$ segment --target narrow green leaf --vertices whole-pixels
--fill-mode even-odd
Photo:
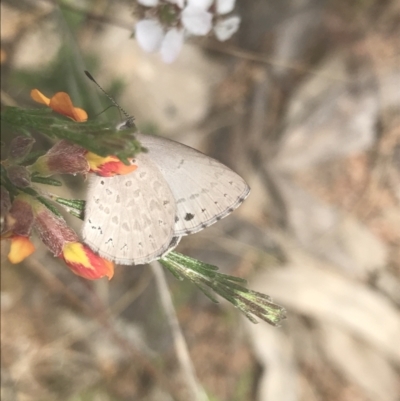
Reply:
[[[195,283],[195,284],[203,293],[205,295],[210,299],[213,303],[218,304],[219,302],[215,296],[204,286],[198,283]]]
[[[236,277],[219,273],[216,266],[210,265],[197,260],[175,252],[170,252],[163,258],[160,261],[174,276],[180,278],[184,277],[192,282],[208,297],[214,302],[218,302],[209,289],[213,291],[230,302],[242,312],[251,322],[256,323],[256,317],[276,326],[286,317],[284,308],[274,303],[269,296],[249,289],[242,286],[246,281]]]
[[[37,175],[32,175],[31,177],[31,181],[34,182],[43,184],[47,185],[56,186],[62,186],[62,183],[58,180],[52,178],[39,176]]]
[[[51,201],[47,199],[42,196],[38,196],[36,199],[40,202],[45,206],[53,213],[58,217],[63,218],[61,214],[55,206]]]
[[[64,206],[70,207],[80,211],[84,211],[85,206],[86,202],[83,200],[67,199],[59,197],[55,197],[54,200],[58,203]]]

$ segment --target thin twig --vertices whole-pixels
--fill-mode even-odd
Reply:
[[[179,323],[166,280],[164,271],[159,262],[155,261],[150,264],[154,274],[160,298],[161,304],[165,312],[171,331],[178,360],[181,367],[182,375],[185,377],[188,388],[191,393],[190,400],[197,401],[208,401],[209,399],[207,395],[198,380],[193,364],[191,360],[186,342],[180,327]]]

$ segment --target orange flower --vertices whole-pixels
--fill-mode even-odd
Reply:
[[[60,114],[64,115],[72,119],[77,122],[82,122],[86,121],[88,117],[86,111],[80,108],[74,107],[70,97],[67,93],[63,92],[58,92],[50,99],[43,95],[38,89],[33,89],[31,92],[31,98],[37,102],[46,105],[56,112]]]
[[[116,175],[123,175],[132,172],[137,169],[137,165],[134,164],[126,165],[120,161],[117,157],[113,156],[103,157],[97,155],[89,151],[85,156],[89,164],[90,168],[90,172],[94,172],[98,175],[105,177],[110,177]]]
[[[11,245],[9,253],[8,258],[11,263],[16,264],[22,262],[25,258],[29,256],[35,251],[35,247],[28,237],[15,235],[13,235],[8,238],[11,239]]]
[[[114,271],[114,267],[113,263],[103,258],[96,254],[87,246],[78,242],[68,242],[63,248],[62,253],[60,256],[74,273],[84,278],[93,280],[107,276],[109,280],[113,277]]]

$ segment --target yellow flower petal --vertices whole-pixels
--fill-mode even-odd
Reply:
[[[8,258],[11,263],[16,264],[22,262],[25,258],[29,256],[35,251],[35,247],[28,237],[18,236],[13,236],[11,239],[11,245],[9,255],[8,253]]]

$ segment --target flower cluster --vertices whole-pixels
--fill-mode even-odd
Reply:
[[[190,35],[201,36],[206,36],[212,31],[219,41],[226,41],[237,31],[240,23],[240,17],[231,14],[235,5],[235,0],[137,0],[143,7],[143,17],[136,23],[135,30],[136,39],[144,51],[151,52],[160,51],[163,61],[167,63],[173,62],[179,54],[183,45],[184,38]]]
[[[32,137],[18,136],[11,142],[8,157],[2,164],[1,201],[1,239],[6,239],[11,241],[8,258],[11,263],[19,263],[34,252],[35,248],[30,238],[34,230],[41,240],[55,256],[63,260],[74,273],[88,279],[96,279],[106,276],[110,279],[113,275],[114,269],[113,263],[98,256],[86,245],[81,243],[77,234],[70,228],[48,198],[33,186],[34,181],[48,183],[45,178],[55,174],[83,174],[94,173],[107,177],[119,174],[126,174],[137,169],[135,165],[125,165],[116,156],[101,157],[77,145],[64,140],[59,141],[45,154],[39,157],[32,165],[25,163],[35,141]],[[32,90],[31,97],[36,101],[46,105],[56,112],[68,117],[77,122],[83,122],[87,120],[87,115],[84,110],[74,107],[68,94],[61,92],[57,93],[50,99],[37,90]]]
[[[41,240],[55,256],[65,261],[68,267],[76,274],[88,279],[96,279],[106,276],[110,279],[113,275],[114,271],[113,263],[100,257],[84,244],[80,243],[77,234],[68,226],[63,218],[54,214],[51,210],[34,197],[27,194],[21,193],[15,197],[5,217],[4,232],[1,238],[11,240],[11,245],[8,257],[11,263],[19,263],[34,252],[35,248],[30,239],[33,228]],[[7,192],[2,186],[2,192]]]
[[[43,176],[49,176],[55,174],[85,174],[92,172],[102,176],[108,177],[116,175],[128,174],[136,169],[135,165],[128,166],[123,163],[115,156],[101,157],[77,145],[70,143],[65,140],[61,140],[46,153],[46,155],[39,157],[33,165],[29,167],[30,172],[39,174]],[[68,117],[77,122],[84,122],[88,119],[85,111],[79,108],[74,107],[68,94],[63,92],[58,92],[50,99],[44,96],[39,90],[35,89],[31,91],[31,97],[36,101],[46,105],[56,112]]]

